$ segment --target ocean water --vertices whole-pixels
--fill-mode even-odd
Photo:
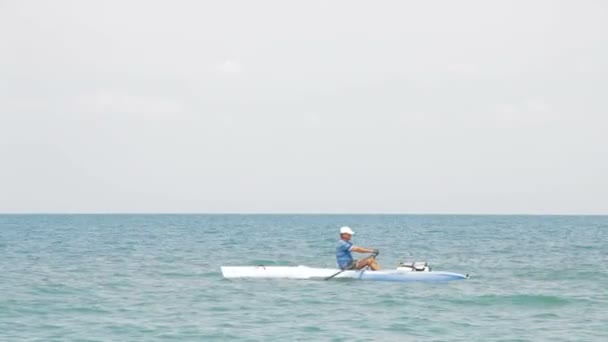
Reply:
[[[467,216],[405,215],[0,215],[0,341],[297,341],[608,341],[608,216]],[[401,259],[428,261],[434,269],[472,274],[468,280],[440,284],[297,280],[229,280],[221,278],[220,265],[286,265],[333,266],[338,227],[349,224],[356,232],[354,244],[379,248],[382,267],[393,268]]]

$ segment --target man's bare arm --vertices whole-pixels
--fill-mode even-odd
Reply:
[[[360,253],[372,253],[376,250],[374,249],[366,248],[357,246],[353,246],[351,249],[351,251],[357,252]]]

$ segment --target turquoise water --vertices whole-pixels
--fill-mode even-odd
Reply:
[[[604,341],[608,340],[608,217],[522,216],[259,215],[0,215],[0,341],[121,341],[300,340],[357,341]],[[355,244],[379,248],[381,266],[393,268],[401,259],[429,261],[435,269],[471,274],[472,279],[442,284],[415,284],[350,281],[270,280],[228,280],[221,278],[220,265],[304,265],[333,267],[337,229],[345,224],[356,230]]]

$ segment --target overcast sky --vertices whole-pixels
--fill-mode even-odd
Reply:
[[[608,1],[79,1],[0,1],[0,212],[315,212],[608,214]]]

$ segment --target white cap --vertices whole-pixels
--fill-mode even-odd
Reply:
[[[351,230],[352,229],[346,226],[340,228],[340,234],[347,234],[352,235],[356,234]]]

